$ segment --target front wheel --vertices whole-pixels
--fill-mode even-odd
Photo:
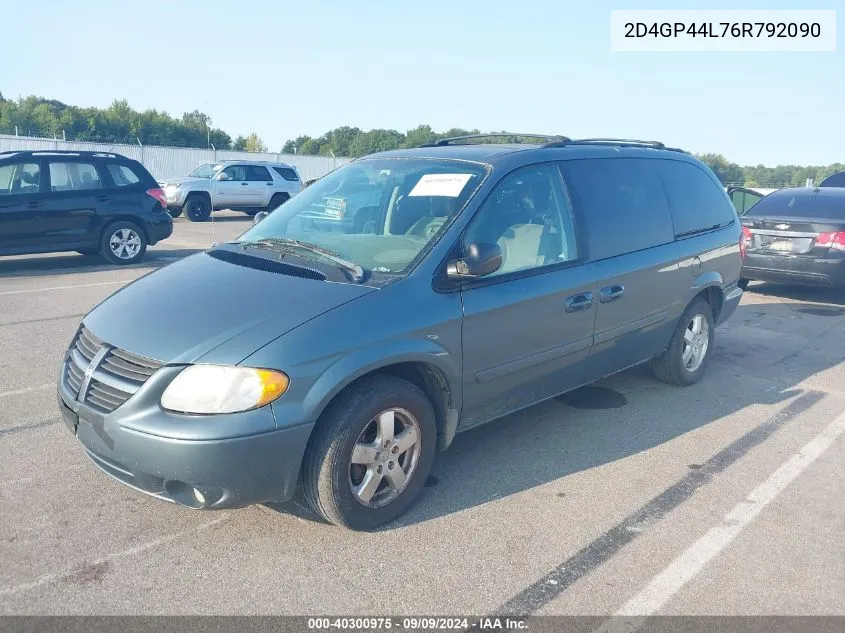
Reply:
[[[143,230],[134,223],[127,221],[118,221],[108,226],[102,234],[100,253],[107,261],[113,264],[126,265],[135,263],[142,259],[146,251],[147,241]]]
[[[192,193],[187,196],[183,210],[186,216],[190,221],[197,222],[203,222],[208,220],[212,212],[210,199],[206,195]]]
[[[303,469],[303,485],[306,499],[316,512],[332,523],[357,530],[369,530],[397,518],[411,505],[424,485],[434,460],[437,432],[434,411],[425,394],[412,383],[390,376],[375,376],[363,380],[353,386],[327,409],[320,419],[306,453]]]
[[[696,383],[703,375],[714,340],[715,326],[710,304],[702,298],[696,298],[687,308],[680,320],[669,345],[663,354],[652,361],[653,370],[658,379],[669,384],[680,386],[687,386]]]

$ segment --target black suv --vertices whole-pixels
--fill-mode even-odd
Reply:
[[[115,153],[56,151],[11,151],[0,153],[0,255],[13,255],[68,251],[75,251],[88,255],[99,254],[113,264],[133,264],[144,256],[146,248],[170,236],[173,230],[172,218],[166,210],[166,199],[156,180],[139,162]]]

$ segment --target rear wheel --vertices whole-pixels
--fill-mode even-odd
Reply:
[[[203,222],[208,220],[211,215],[211,206],[210,199],[206,196],[202,194],[192,193],[186,199],[183,209],[186,216],[189,220],[196,222]]]
[[[712,310],[708,302],[699,297],[689,305],[679,321],[677,328],[668,347],[663,354],[652,361],[653,370],[658,379],[669,384],[680,386],[692,385],[702,377],[713,345],[715,328]]]
[[[147,241],[143,230],[137,225],[128,221],[118,221],[108,226],[102,234],[100,253],[110,263],[121,265],[133,264],[143,258],[147,247]]]
[[[303,485],[307,501],[319,514],[332,523],[358,530],[369,530],[394,519],[407,510],[423,487],[434,459],[437,431],[434,412],[425,394],[414,385],[404,380],[388,376],[376,376],[362,380],[351,388],[328,408],[318,423],[306,454],[303,466]]]
[[[264,210],[269,212],[272,211],[279,206],[283,204],[288,200],[290,196],[285,193],[275,193],[272,197],[268,205]]]
[[[175,219],[176,218],[181,216],[183,212],[183,208],[181,207],[168,207],[167,210],[171,217]]]
[[[738,282],[738,287],[744,291],[746,290],[749,284],[749,280],[747,279],[741,278]]]

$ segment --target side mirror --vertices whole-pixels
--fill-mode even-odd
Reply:
[[[266,218],[269,214],[270,213],[266,211],[262,211],[255,214],[255,215],[253,219],[253,226],[257,224]]]
[[[479,278],[494,273],[503,265],[503,254],[501,249],[497,244],[489,242],[474,242],[467,249],[467,254],[464,258],[453,260],[447,264],[446,274],[449,279],[456,281],[465,281]]]
[[[225,172],[222,171],[215,175],[214,180],[221,181],[226,181],[231,180],[231,178],[229,174]]]

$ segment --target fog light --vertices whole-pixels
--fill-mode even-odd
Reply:
[[[194,497],[200,505],[204,505],[205,503],[205,497],[199,489],[195,488],[193,490]]]

